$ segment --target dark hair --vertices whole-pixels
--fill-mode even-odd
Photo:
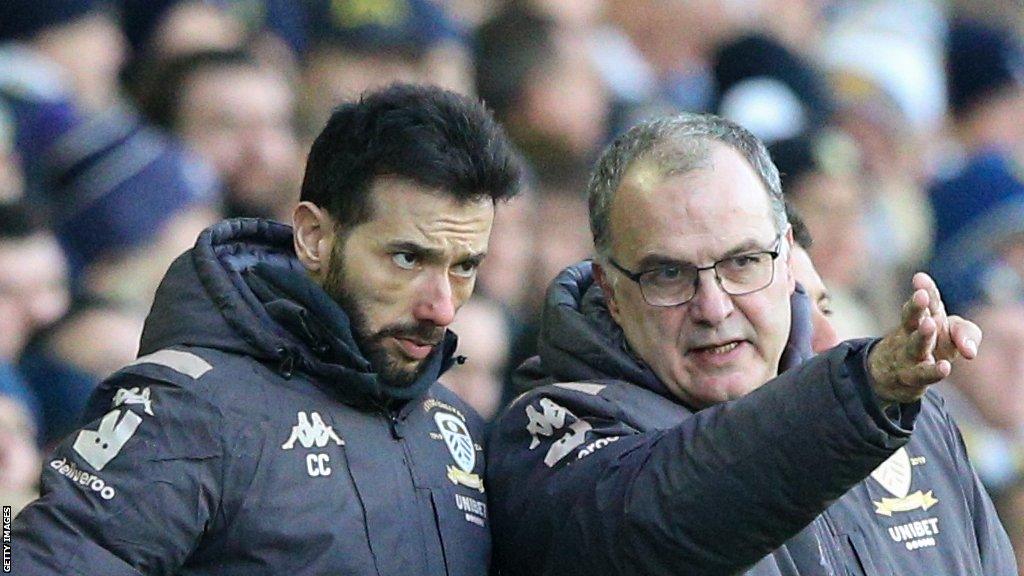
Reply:
[[[474,35],[475,88],[482,100],[493,109],[499,120],[507,123],[529,80],[529,76],[556,57],[558,51],[554,37],[556,25],[551,19],[522,6],[513,6],[506,9],[480,26]]]
[[[812,247],[813,243],[813,236],[799,212],[793,204],[788,199],[785,203],[786,212],[793,234],[794,240],[798,246],[806,250]]]
[[[494,201],[512,198],[519,190],[522,171],[521,161],[502,129],[480,103],[438,87],[395,84],[381,90],[365,94],[357,101],[346,103],[337,108],[311,147],[301,189],[301,199],[325,208],[339,225],[350,227],[371,218],[370,191],[375,179],[381,176],[395,176],[428,188],[441,190],[463,201],[488,196]]]
[[[8,203],[0,203],[0,241],[13,240],[22,240],[33,236],[39,233],[48,233],[49,229],[45,225],[45,216],[42,209],[23,201],[15,201]]]
[[[191,77],[203,71],[234,68],[249,68],[256,70],[260,68],[258,61],[249,53],[241,49],[208,49],[176,56],[162,63],[157,63],[151,76],[139,78],[136,90],[143,114],[153,123],[169,130],[174,130],[178,121],[181,107],[181,99]]]

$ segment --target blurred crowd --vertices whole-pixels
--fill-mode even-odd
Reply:
[[[0,501],[17,506],[33,496],[44,450],[73,429],[95,383],[132,359],[156,285],[172,259],[192,244],[199,231],[222,217],[255,216],[287,221],[301,181],[307,148],[335,104],[394,81],[431,82],[484,99],[531,163],[529,190],[499,208],[488,254],[473,298],[453,326],[468,362],[448,373],[443,380],[489,418],[513,395],[507,373],[533,352],[538,311],[548,282],[560,269],[592,253],[584,190],[591,162],[612,137],[640,119],[676,111],[709,111],[737,120],[769,144],[789,200],[814,237],[809,252],[829,290],[823,302],[841,339],[880,334],[893,326],[914,270],[928,269],[939,282],[951,311],[975,319],[986,332],[981,357],[942,390],[959,421],[975,467],[996,499],[1012,538],[1024,552],[1024,49],[1020,46],[1024,9],[1012,0],[150,0],[3,0],[0,11]]]

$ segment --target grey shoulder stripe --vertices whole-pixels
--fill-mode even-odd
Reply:
[[[574,382],[568,383],[558,383],[554,384],[555,387],[582,392],[583,393],[596,396],[607,386],[605,385]]]
[[[210,370],[212,366],[200,357],[192,353],[169,349],[165,349],[138,358],[127,366],[146,364],[154,364],[161,365],[186,375],[193,379],[197,379]]]

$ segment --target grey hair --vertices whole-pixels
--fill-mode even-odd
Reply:
[[[758,175],[768,194],[777,233],[784,231],[788,223],[778,170],[772,161],[764,144],[746,129],[729,120],[709,114],[684,113],[645,121],[628,130],[605,149],[597,163],[588,185],[590,225],[597,256],[608,259],[611,248],[610,215],[614,197],[627,173],[640,159],[649,160],[662,176],[686,173],[707,165],[710,154],[709,142],[720,142],[738,151],[750,164]]]

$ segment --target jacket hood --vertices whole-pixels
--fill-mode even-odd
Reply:
[[[527,361],[516,373],[520,388],[528,388],[549,383],[608,379],[623,380],[638,384],[669,397],[674,398],[651,370],[629,351],[622,331],[612,318],[607,308],[603,291],[593,278],[591,261],[585,261],[564,269],[550,285],[545,298],[537,344],[538,356]]]
[[[554,382],[563,382],[610,379],[626,381],[642,386],[675,401],[680,402],[642,360],[629,350],[624,334],[608,310],[603,292],[592,276],[592,261],[585,261],[564,269],[550,285],[546,295],[537,344],[538,355],[526,361],[516,372],[517,388],[522,390]],[[780,362],[780,372],[798,364],[813,355],[810,347],[811,339],[810,302],[799,283],[790,301],[793,314],[790,335]]]
[[[421,377],[409,387],[393,387],[382,383],[354,339],[347,313],[310,278],[294,253],[291,226],[254,218],[237,218],[217,223],[201,233],[194,247],[176,259],[160,284],[142,334],[139,355],[178,345],[204,347],[249,357],[272,366],[286,378],[300,370],[317,380],[332,383],[331,389],[347,403],[357,405],[383,405],[420,396],[452,362],[457,339],[450,331],[427,359],[428,365]]]

